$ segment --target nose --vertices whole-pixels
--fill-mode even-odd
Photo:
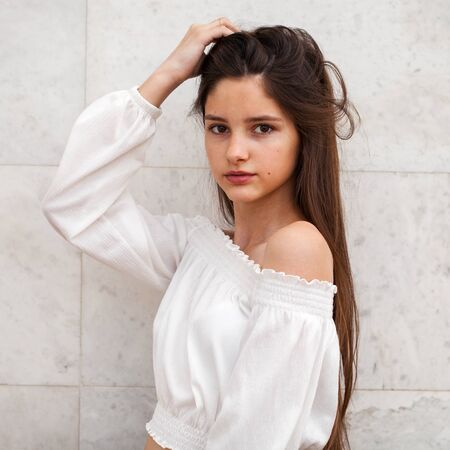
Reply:
[[[238,133],[234,133],[228,140],[228,145],[226,153],[229,160],[248,159],[248,143],[244,136],[239,135]]]

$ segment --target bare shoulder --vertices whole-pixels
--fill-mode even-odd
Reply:
[[[309,280],[316,279],[329,281],[333,283],[333,255],[325,239],[316,226],[309,222],[305,221],[296,221],[276,231],[267,241],[264,257],[263,267],[285,272],[287,274],[297,275]]]

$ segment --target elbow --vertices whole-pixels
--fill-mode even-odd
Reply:
[[[40,210],[42,214],[51,225],[54,226],[54,221],[52,215],[50,204],[48,200],[48,192],[40,201]]]
[[[50,218],[51,212],[52,206],[51,208],[52,198],[52,188],[50,187],[46,192],[42,198],[40,200],[40,209],[41,211],[48,220]]]
[[[70,241],[70,239],[67,233],[59,224],[55,217],[51,212],[49,208],[45,204],[41,204],[41,211],[43,215],[51,226],[64,240],[69,241]]]
[[[63,224],[64,221],[60,218],[58,216],[55,212],[50,200],[48,192],[40,202],[40,209],[42,214],[54,230],[65,240],[70,242],[70,234],[69,230],[64,227]]]

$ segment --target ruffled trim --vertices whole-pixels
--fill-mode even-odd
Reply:
[[[152,419],[146,423],[146,429],[149,435],[152,436],[157,443],[165,448],[169,448],[172,450],[199,450],[205,448],[207,436],[205,432],[190,425],[184,422],[168,409],[159,402],[157,402]]]
[[[164,439],[149,426],[147,422],[146,427],[147,433],[152,437],[155,442],[164,448],[169,448],[170,443]]]
[[[292,286],[301,285],[307,287],[312,287],[317,288],[326,292],[332,292],[334,295],[337,291],[337,286],[327,280],[314,279],[308,280],[300,276],[286,273],[282,271],[277,271],[270,268],[263,268],[262,270],[260,265],[249,257],[240,247],[240,246],[233,242],[232,238],[219,227],[210,221],[209,221],[213,228],[221,238],[222,238],[226,248],[230,251],[245,264],[249,266],[257,275],[280,281],[280,282],[287,283]]]
[[[240,246],[234,243],[231,237],[218,227],[215,226],[215,228],[222,237],[225,243],[225,246],[231,250],[231,252],[236,254],[238,258],[242,259],[245,263],[251,267],[256,271],[261,270],[260,265],[250,258],[249,255],[244,252],[240,247]]]
[[[337,293],[337,286],[327,280],[323,280],[317,279],[307,280],[297,275],[287,274],[282,271],[276,271],[269,268],[259,269],[259,273],[266,275],[273,279],[277,279],[284,282],[288,282],[289,284],[295,286],[295,285],[312,286],[325,290],[323,291]]]

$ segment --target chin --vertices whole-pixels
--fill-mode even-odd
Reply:
[[[230,193],[226,191],[225,192],[226,194],[229,199],[234,203],[250,203],[259,199],[261,197],[258,195],[256,195],[249,192],[246,193],[242,192],[234,192]]]

